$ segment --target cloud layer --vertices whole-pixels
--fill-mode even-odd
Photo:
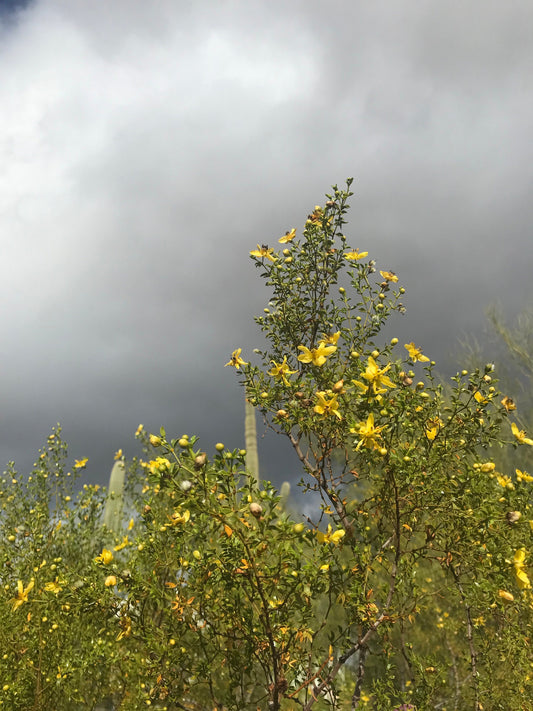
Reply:
[[[348,234],[353,245],[369,250],[382,268],[395,269],[407,288],[408,315],[398,325],[400,336],[417,342],[447,369],[458,334],[483,332],[485,307],[498,300],[511,315],[530,298],[533,151],[531,78],[533,67],[533,8],[530,3],[351,2],[186,3],[119,0],[96,7],[81,0],[37,0],[3,23],[0,33],[0,231],[0,288],[3,307],[3,337],[0,346],[1,399],[0,458],[29,466],[52,424],[61,420],[74,457],[90,456],[89,478],[105,482],[115,449],[134,451],[133,433],[141,420],[152,429],[164,423],[169,431],[200,433],[207,448],[220,439],[235,447],[242,444],[242,394],[224,365],[234,347],[254,348],[259,338],[251,317],[269,300],[247,256],[257,242],[273,242],[289,228],[300,225],[331,184],[356,176]],[[264,474],[280,481],[290,475],[293,465],[270,444]]]

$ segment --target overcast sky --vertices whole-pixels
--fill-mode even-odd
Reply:
[[[390,1],[379,0],[147,1],[0,0],[0,302],[3,308],[0,347],[0,464],[14,458],[22,471],[27,471],[53,425],[61,421],[72,458],[90,457],[85,481],[105,482],[118,447],[130,456],[137,452],[133,433],[140,422],[153,431],[163,423],[171,434],[198,433],[208,452],[218,440],[235,447],[243,444],[242,392],[231,368],[222,368],[236,346],[248,352],[261,341],[253,319],[269,298],[248,255],[257,243],[274,243],[288,229],[300,226],[331,185],[355,177],[348,235],[351,245],[368,250],[380,268],[396,270],[406,288],[407,315],[397,324],[400,342],[414,341],[448,371],[460,335],[484,333],[487,306],[498,301],[510,318],[531,301],[533,137],[533,4],[530,0]],[[269,439],[262,453],[262,475],[280,482],[296,472],[286,446]]]

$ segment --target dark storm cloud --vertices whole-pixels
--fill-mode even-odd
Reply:
[[[348,233],[352,245],[369,250],[381,268],[395,269],[407,289],[408,315],[392,325],[401,339],[416,341],[448,370],[458,335],[483,332],[486,306],[497,300],[512,314],[527,300],[531,263],[532,102],[531,95],[533,9],[529,3],[381,2],[157,3],[121,0],[96,8],[80,0],[40,0],[26,9],[17,25],[3,31],[0,52],[0,150],[4,176],[0,177],[1,286],[4,315],[0,361],[2,409],[0,459],[15,458],[26,468],[52,425],[60,419],[74,457],[90,457],[89,476],[104,482],[115,450],[136,451],[132,435],[140,421],[153,430],[165,423],[169,432],[199,433],[206,448],[219,439],[234,447],[242,444],[242,393],[223,364],[237,345],[250,350],[261,341],[252,319],[269,298],[247,256],[257,242],[273,242],[290,227],[298,227],[331,184],[356,175]],[[267,437],[264,473],[280,482],[294,470],[286,448]]]

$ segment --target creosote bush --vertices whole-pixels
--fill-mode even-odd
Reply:
[[[245,471],[246,450],[230,450],[219,443],[210,458],[193,435],[176,438],[136,431],[150,456],[129,466],[129,495],[123,503],[124,530],[118,533],[101,525],[105,496],[94,486],[74,495],[64,466],[65,448],[56,429],[26,482],[11,468],[3,478],[0,553],[3,571],[0,634],[2,638],[0,705],[7,709],[94,709],[105,696],[119,709],[265,710],[320,709],[533,709],[533,676],[531,644],[532,601],[529,571],[532,528],[531,495],[533,476],[522,470],[500,472],[488,454],[496,448],[533,446],[507,396],[500,395],[492,365],[458,373],[445,390],[435,375],[435,364],[410,339],[380,341],[381,328],[392,314],[404,312],[402,286],[393,270],[379,270],[363,244],[352,248],[345,231],[351,180],[344,191],[337,188],[309,215],[300,234],[294,228],[279,239],[277,248],[259,244],[250,254],[270,292],[268,307],[256,320],[267,339],[265,349],[248,355],[236,348],[227,365],[235,368],[249,401],[261,411],[268,426],[289,440],[301,462],[308,517],[288,515],[275,488]]]

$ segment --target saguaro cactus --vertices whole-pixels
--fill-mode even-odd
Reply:
[[[245,393],[245,436],[246,458],[246,468],[255,478],[258,483],[259,480],[259,465],[257,439],[256,417],[255,408],[251,403]],[[280,493],[281,497],[279,507],[283,512],[286,508],[290,492],[290,482],[284,482],[281,487]]]
[[[122,518],[123,498],[125,475],[125,466],[123,460],[117,460],[111,471],[107,496],[104,514],[104,525],[111,531],[116,534],[120,533],[122,526]]]
[[[257,440],[256,417],[255,409],[245,394],[245,437],[246,459],[246,466],[248,471],[255,477],[256,481],[259,481],[259,466]]]

